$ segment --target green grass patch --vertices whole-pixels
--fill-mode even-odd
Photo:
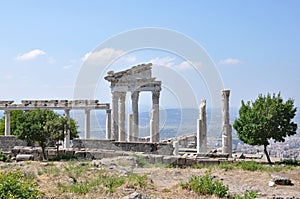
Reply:
[[[225,185],[223,185],[221,181],[217,180],[213,180],[210,176],[210,172],[208,172],[203,176],[195,176],[191,177],[187,183],[182,183],[180,184],[181,188],[189,190],[191,190],[197,194],[200,195],[204,196],[211,195],[209,196],[214,195],[220,198],[239,199],[253,199],[258,197],[258,196],[257,192],[253,191],[247,191],[242,195],[236,195],[238,194],[231,195],[228,193],[229,187]]]
[[[125,184],[127,186],[125,187],[136,188],[145,188],[147,185],[147,178],[145,175],[131,174],[127,176],[118,176],[116,175],[103,170],[98,170],[91,178],[87,178],[84,173],[80,173],[80,175],[77,175],[76,180],[77,182],[66,184],[59,183],[58,182],[57,187],[60,193],[75,193],[80,195],[84,195],[92,191],[97,187],[98,190],[98,188],[103,189],[103,192],[108,193],[112,193],[116,191],[119,187]],[[73,171],[72,168],[71,171]],[[71,176],[73,175],[68,175]]]
[[[196,193],[200,195],[214,195],[218,197],[223,198],[226,196],[229,189],[228,186],[223,185],[221,181],[215,180],[215,181],[210,177],[209,173],[207,173],[203,176],[195,176],[191,177],[187,183],[182,183],[180,184],[181,188],[194,191]]]
[[[13,171],[9,172],[1,172],[0,175],[0,198],[3,199],[19,198],[26,199],[37,199],[42,197],[42,194],[36,188],[36,183],[35,183],[33,178],[28,177],[19,171]]]

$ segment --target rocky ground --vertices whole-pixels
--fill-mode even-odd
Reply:
[[[176,198],[180,199],[187,198],[217,198],[214,196],[199,196],[189,190],[184,190],[178,185],[182,182],[187,182],[190,177],[195,176],[204,175],[207,171],[215,179],[221,180],[224,184],[229,186],[229,193],[243,194],[247,189],[259,192],[259,198],[300,198],[300,167],[295,167],[292,169],[284,169],[278,172],[260,171],[247,171],[239,169],[209,168],[203,168],[199,169],[191,168],[165,168],[161,165],[144,165],[142,169],[134,157],[107,159],[81,162],[76,161],[70,162],[34,162],[36,161],[24,162],[0,163],[0,172],[19,169],[28,176],[33,177],[37,183],[39,190],[44,193],[45,198],[127,198],[143,198],[139,193],[150,198]],[[84,184],[85,181],[88,186],[93,187],[92,183],[97,177],[99,171],[116,176],[126,176],[135,173],[141,176],[146,176],[145,186],[139,186],[126,183],[117,188],[111,193],[107,192],[103,187],[96,186],[84,192],[85,187],[81,187],[83,190],[76,191],[68,189],[64,189],[61,187],[71,187],[72,184]],[[293,185],[279,185],[269,186],[269,182],[272,178],[271,175],[276,175],[283,176],[290,179]]]

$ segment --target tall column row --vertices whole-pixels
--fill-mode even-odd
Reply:
[[[126,92],[118,92],[114,91],[112,94],[112,120],[111,124],[112,128],[111,135],[111,139],[121,141],[125,141],[125,132],[126,134],[125,125],[125,115],[126,111],[125,110]],[[138,141],[139,135],[139,114],[138,105],[139,95],[140,91],[134,91],[131,93],[132,109],[132,115],[128,119],[128,141]],[[152,109],[151,114],[152,114],[151,118],[150,133],[150,142],[159,142],[160,137],[159,134],[159,103],[160,91],[152,91]]]

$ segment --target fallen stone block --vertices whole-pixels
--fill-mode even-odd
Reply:
[[[34,160],[34,156],[30,154],[18,154],[16,157],[16,161],[27,161]]]
[[[271,178],[272,176],[272,181],[277,185],[293,185],[293,184],[290,179],[282,176],[276,175],[272,175]]]

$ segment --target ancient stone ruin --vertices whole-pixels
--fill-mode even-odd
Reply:
[[[85,110],[85,128],[84,135],[85,139],[90,139],[90,110],[96,110],[101,109],[106,110],[106,116],[107,123],[106,130],[106,134],[110,134],[111,129],[110,120],[110,104],[106,103],[101,103],[97,100],[22,100],[20,104],[14,104],[13,101],[0,101],[0,110],[4,110],[5,118],[5,136],[10,136],[10,110],[22,110],[45,109],[60,110],[64,110],[66,119],[67,118],[68,123],[70,123],[70,111],[74,109],[79,110]],[[70,133],[68,129],[65,133],[64,147],[69,149],[70,145]]]
[[[126,141],[125,134],[126,131],[125,126],[125,103],[126,93],[131,92],[132,110],[132,116],[129,116],[129,122],[128,141],[138,141],[139,135],[139,129],[138,106],[139,96],[140,92],[152,92],[152,107],[150,125],[150,142],[159,142],[160,137],[159,134],[159,100],[161,88],[161,81],[156,81],[152,75],[151,68],[152,64],[151,63],[147,64],[143,64],[135,66],[127,70],[115,73],[114,71],[109,71],[105,79],[111,83],[110,87],[112,95],[112,131],[110,137],[110,139],[122,141]]]
[[[104,79],[110,83],[112,99],[112,106],[108,103],[101,103],[97,100],[22,100],[20,104],[16,104],[12,101],[0,101],[0,110],[5,110],[5,136],[1,137],[0,142],[1,146],[5,146],[15,155],[33,153],[35,159],[41,154],[40,149],[23,148],[27,144],[18,141],[10,136],[10,110],[17,110],[51,109],[56,110],[64,110],[65,115],[70,123],[70,111],[75,110],[84,110],[85,114],[85,125],[84,138],[73,139],[73,148],[70,148],[70,132],[66,129],[63,151],[63,153],[71,153],[83,158],[98,159],[106,157],[127,156],[133,152],[137,152],[147,160],[153,163],[164,163],[168,164],[173,163],[182,166],[186,166],[198,163],[204,158],[213,157],[232,157],[232,128],[229,117],[229,100],[230,90],[225,90],[221,91],[222,97],[222,153],[218,156],[208,151],[207,140],[207,129],[206,100],[202,100],[199,109],[199,117],[195,123],[197,130],[196,134],[183,136],[167,140],[160,140],[159,123],[159,101],[162,81],[158,81],[152,75],[152,63],[134,66],[129,69],[119,72],[109,71]],[[149,141],[141,141],[139,134],[139,108],[138,104],[140,92],[152,92],[152,109],[149,123],[150,129],[149,133],[151,137]],[[90,112],[99,109],[106,110],[106,139],[91,139],[90,134]],[[125,123],[125,102],[127,92],[131,95],[132,112],[128,116],[128,121],[127,130]],[[9,147],[4,143],[14,143],[20,143],[21,147]],[[48,156],[53,156],[57,155],[55,149],[48,149]],[[218,159],[212,161],[218,163]]]

